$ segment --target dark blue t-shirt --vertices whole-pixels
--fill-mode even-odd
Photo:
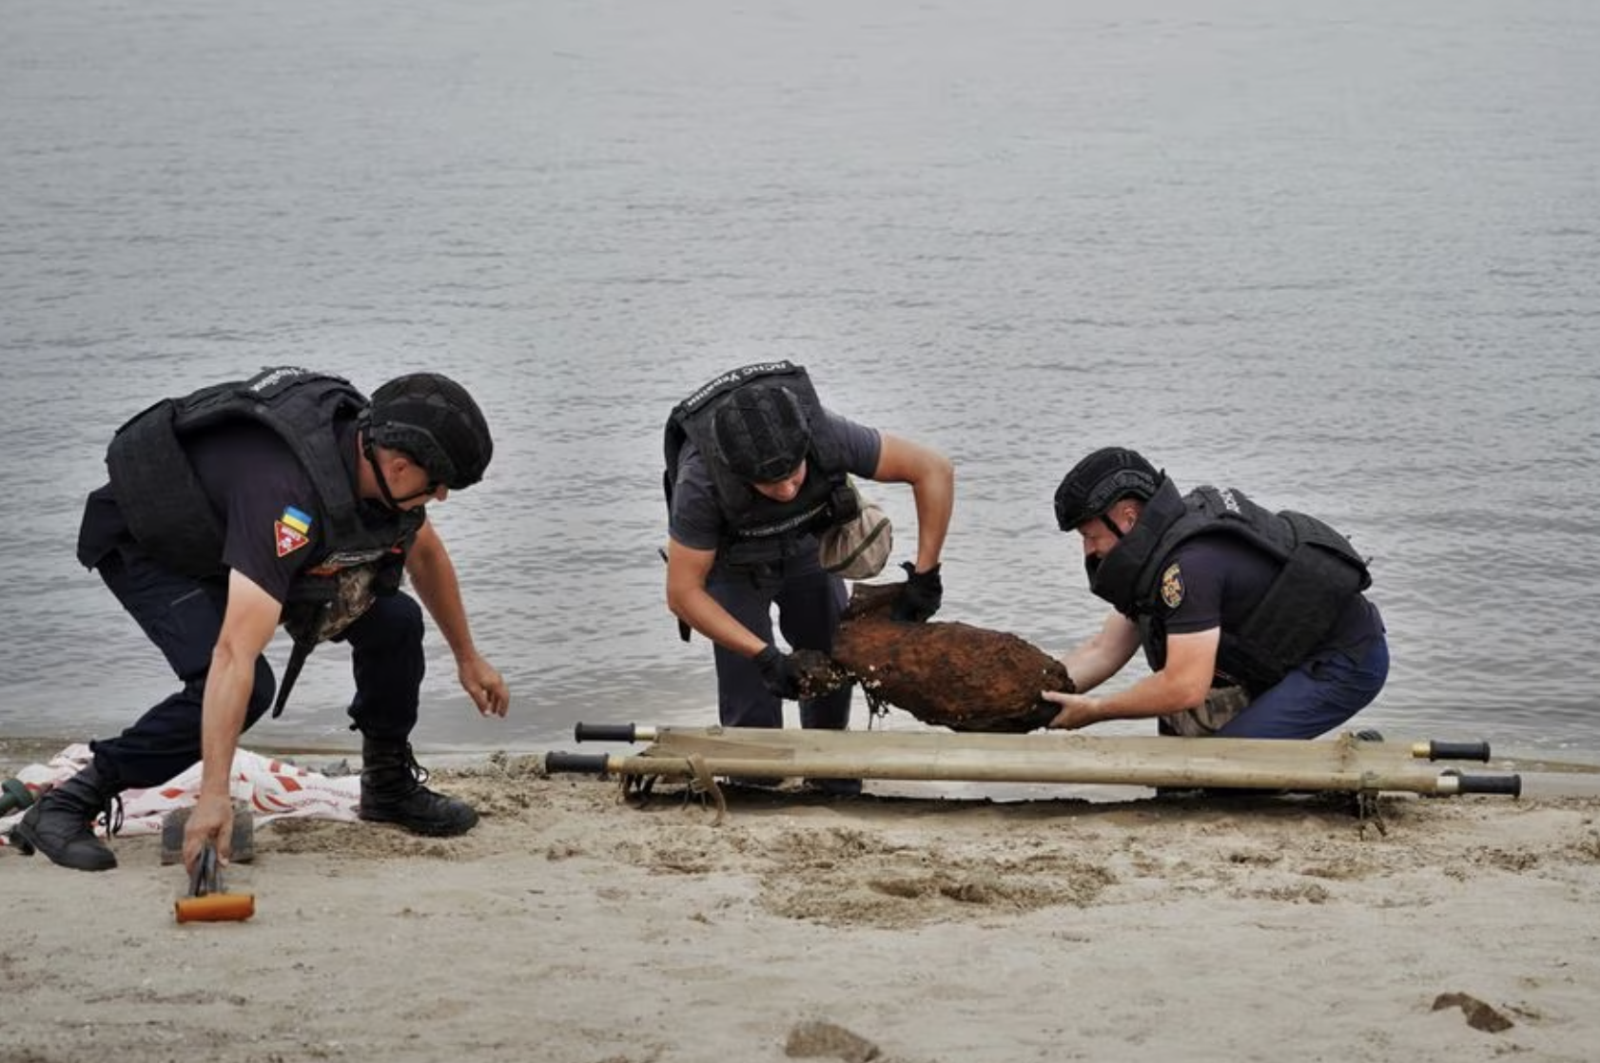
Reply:
[[[1231,535],[1201,535],[1184,542],[1167,558],[1161,570],[1160,597],[1164,611],[1160,615],[1168,635],[1194,633],[1219,628],[1231,634],[1240,630],[1276,576],[1280,567],[1266,555]],[[1347,649],[1359,646],[1383,630],[1376,608],[1359,594],[1347,605],[1321,645]]]

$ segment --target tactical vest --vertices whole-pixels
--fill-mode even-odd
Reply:
[[[1138,622],[1146,656],[1153,671],[1163,668],[1166,655],[1165,607],[1161,600],[1161,584],[1169,556],[1182,543],[1200,534],[1229,534],[1270,556],[1281,568],[1238,632],[1223,631],[1217,657],[1217,674],[1258,694],[1276,684],[1324,641],[1352,597],[1371,585],[1367,563],[1343,536],[1319,519],[1293,511],[1272,512],[1247,499],[1240,491],[1203,486],[1181,498],[1171,480],[1165,478],[1133,528],[1108,555],[1093,577],[1092,591]]]
[[[342,455],[338,424],[356,418],[368,405],[368,399],[343,378],[294,367],[269,368],[245,381],[224,383],[155,403],[119,428],[106,453],[111,485],[129,530],[142,549],[163,565],[195,578],[218,577],[224,570],[221,559],[225,544],[223,527],[184,448],[184,437],[232,421],[254,421],[272,429],[286,444],[308,476],[317,495],[325,550],[321,561],[292,581],[281,619],[294,642],[271,714],[280,715],[303,665],[316,643],[336,636],[368,610],[377,595],[395,593],[402,578],[405,555],[426,517],[421,507],[388,515],[388,519],[370,525],[361,519],[361,505]]]
[[[663,483],[669,510],[678,471],[679,457],[686,441],[693,441],[703,457],[728,530],[718,550],[720,561],[739,568],[773,563],[796,554],[803,536],[852,520],[860,510],[856,494],[849,485],[841,441],[831,427],[805,369],[785,360],[740,367],[711,380],[673,408],[666,425],[664,445],[666,466]],[[733,391],[756,382],[785,386],[798,397],[811,427],[807,477],[797,497],[785,503],[768,498],[730,471],[719,455],[712,430],[716,411]]]
[[[215,577],[223,572],[224,529],[182,444],[188,435],[232,421],[251,420],[270,427],[288,446],[309,477],[320,501],[327,557],[357,565],[408,545],[422,522],[421,510],[396,515],[396,521],[370,527],[361,520],[359,503],[334,430],[338,420],[352,418],[368,405],[366,398],[343,378],[292,367],[268,368],[249,380],[223,383],[153,404],[120,427],[108,448],[107,461],[112,488],[129,530],[142,549],[166,567],[195,578]]]

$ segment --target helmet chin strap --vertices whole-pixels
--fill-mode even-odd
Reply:
[[[362,450],[376,481],[384,503],[391,510],[400,511],[402,503],[431,495],[436,489],[425,489],[397,499],[391,493],[375,452],[375,447],[364,431],[362,437]]]
[[[1109,513],[1103,513],[1099,516],[1101,520],[1117,539],[1123,538],[1124,534],[1115,522],[1110,518]]]

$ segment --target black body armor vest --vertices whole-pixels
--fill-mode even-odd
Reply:
[[[251,420],[270,427],[288,446],[312,482],[325,526],[323,560],[292,582],[281,618],[294,643],[271,715],[280,715],[303,664],[317,642],[336,636],[367,610],[376,595],[393,594],[401,583],[405,555],[426,517],[422,508],[387,514],[385,520],[367,523],[343,458],[338,427],[368,407],[368,399],[343,378],[293,367],[268,368],[247,381],[222,383],[152,405],[118,428],[106,455],[113,493],[133,537],[158,563],[196,579],[214,578],[223,574],[224,529],[182,444],[185,436],[232,421]]]
[[[1139,623],[1146,657],[1154,671],[1163,667],[1166,655],[1165,608],[1161,601],[1161,577],[1170,555],[1182,542],[1199,535],[1226,533],[1265,553],[1280,565],[1279,572],[1240,630],[1222,633],[1216,671],[1256,694],[1276,684],[1324,641],[1353,597],[1371,585],[1367,563],[1341,534],[1319,519],[1293,511],[1271,512],[1235,490],[1203,486],[1181,498],[1171,480],[1165,478],[1132,529],[1107,556],[1094,575],[1091,590]]]
[[[775,563],[796,553],[803,536],[849,521],[859,513],[859,503],[843,465],[842,444],[830,427],[806,370],[785,360],[742,367],[715,378],[673,408],[666,425],[664,487],[669,509],[678,470],[679,457],[686,440],[697,445],[712,479],[714,490],[729,530],[718,551],[723,563],[740,568]],[[807,458],[808,474],[797,498],[778,503],[759,493],[729,470],[720,456],[711,430],[717,409],[736,389],[755,382],[781,385],[793,392],[803,406],[812,430]]]
[[[113,492],[131,533],[143,549],[164,566],[197,579],[221,575],[224,529],[182,444],[185,436],[229,421],[252,420],[270,427],[289,447],[310,478],[321,503],[328,559],[360,563],[409,544],[424,519],[420,508],[370,528],[360,517],[361,505],[340,452],[336,424],[354,417],[367,406],[366,398],[343,378],[292,367],[268,368],[249,380],[209,386],[184,397],[161,400],[130,419],[116,432],[106,455]]]

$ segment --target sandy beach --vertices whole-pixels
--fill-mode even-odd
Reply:
[[[0,1060],[39,1063],[104,1057],[126,1061],[537,1060],[607,1063],[805,1058],[963,1063],[1036,1059],[1331,1060],[1591,1060],[1600,1037],[1600,798],[1579,796],[1380,797],[1375,818],[1358,816],[1348,797],[1122,795],[1011,801],[908,794],[874,782],[860,799],[730,789],[725,821],[666,779],[640,807],[608,779],[543,775],[541,757],[500,755],[435,773],[434,784],[475,801],[484,819],[468,837],[439,842],[365,824],[287,818],[259,827],[254,861],[228,869],[227,889],[256,897],[249,922],[177,924],[172,906],[188,885],[180,868],[162,865],[157,835],[117,839],[118,869],[79,874],[0,848],[6,931],[0,942],[5,1021]]]

